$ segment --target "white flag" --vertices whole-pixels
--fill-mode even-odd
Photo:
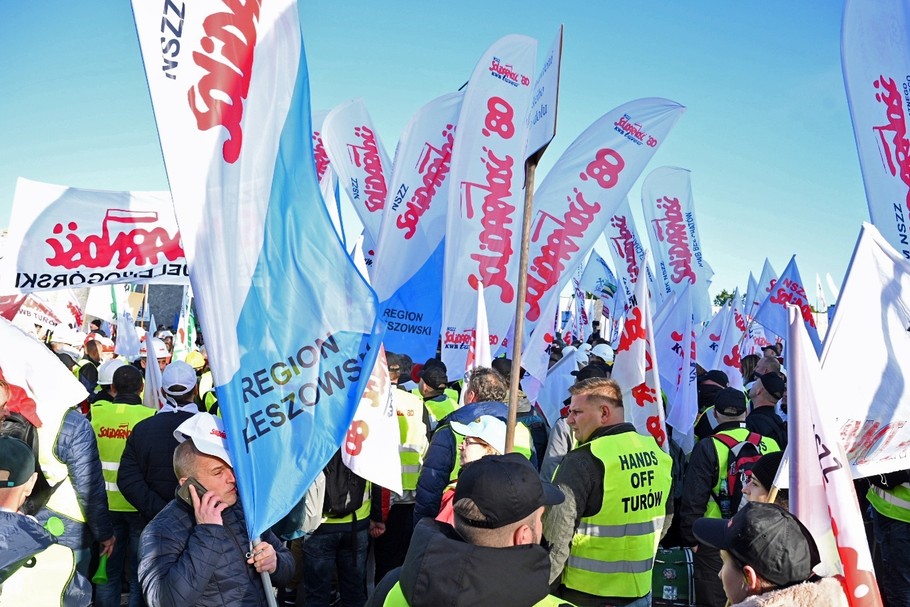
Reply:
[[[477,294],[475,331],[472,337],[465,370],[467,372],[478,367],[492,367],[492,358],[490,348],[490,343],[483,283],[478,284]]]
[[[123,357],[130,361],[134,361],[140,357],[140,340],[137,333],[134,320],[127,299],[127,292],[123,286],[117,285],[111,285],[111,292],[112,298],[116,312],[117,332],[117,339],[115,345],[115,354]]]
[[[562,358],[549,370],[536,398],[536,402],[551,427],[566,413],[564,401],[570,397],[569,389],[575,382],[576,377],[571,374],[577,369],[574,352],[566,355]],[[527,377],[523,382],[527,382]]]
[[[696,351],[698,364],[707,370],[718,369],[717,365],[720,357],[720,342],[729,316],[732,312],[731,304],[727,303],[718,310],[707,325],[701,332],[697,339]]]
[[[691,434],[698,412],[698,405],[696,379],[696,345],[690,288],[684,285],[670,314],[659,325],[655,320],[656,330],[656,346],[659,371],[663,388],[667,395],[669,403],[667,422],[676,432],[675,437]]]

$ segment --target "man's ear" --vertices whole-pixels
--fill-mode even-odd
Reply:
[[[32,473],[30,477],[23,486],[25,489],[24,494],[27,498],[32,493],[38,477],[38,471]]]
[[[536,543],[535,540],[533,531],[529,525],[523,524],[514,531],[512,541],[515,546],[532,544]]]
[[[743,569],[743,573],[745,577],[745,586],[749,594],[758,594],[761,589],[761,578],[751,566],[747,565]]]
[[[178,479],[178,482],[180,486],[185,485],[183,484],[187,481],[188,477],[182,477]]]

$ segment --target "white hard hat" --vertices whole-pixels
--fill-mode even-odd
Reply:
[[[166,358],[170,356],[170,354],[165,343],[160,339],[156,338],[148,338],[144,341],[143,341],[140,347],[140,356],[147,356],[147,344],[150,339],[152,343],[152,348],[156,358]]]
[[[612,349],[609,345],[602,343],[593,347],[590,353],[591,356],[596,356],[602,359],[607,363],[614,363],[614,353]]]
[[[113,381],[113,377],[116,370],[128,364],[122,359],[118,358],[114,358],[101,364],[98,369],[98,383],[102,385],[111,385]]]

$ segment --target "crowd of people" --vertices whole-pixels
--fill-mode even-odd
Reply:
[[[399,495],[354,475],[337,452],[293,512],[251,543],[204,349],[173,361],[171,334],[148,335],[135,364],[113,356],[114,342],[97,325],[76,353],[49,338],[48,345],[91,395],[54,424],[40,424],[37,405],[24,388],[0,378],[0,605],[90,605],[107,606],[266,605],[266,593],[276,593],[280,604],[304,606],[559,605],[597,606],[696,605],[847,605],[840,581],[815,574],[820,558],[813,536],[788,510],[787,492],[774,486],[787,438],[786,375],[779,345],[743,359],[743,390],[734,389],[724,371],[699,369],[694,448],[671,439],[668,452],[627,422],[621,386],[611,379],[613,349],[595,334],[587,344],[552,348],[551,361],[575,357],[575,383],[565,395],[564,416],[551,426],[536,405],[520,392],[513,453],[506,453],[510,361],[502,357],[456,381],[437,357],[416,365],[406,353],[386,353],[399,429],[403,493]],[[910,605],[910,576],[899,560],[910,536],[910,471],[864,480],[879,583],[887,606]],[[143,404],[145,368],[157,363],[165,406],[153,408]],[[692,566],[692,577],[661,570],[665,553]]]

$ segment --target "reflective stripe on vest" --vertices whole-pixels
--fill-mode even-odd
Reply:
[[[65,593],[75,574],[75,558],[72,550],[59,544],[54,544],[32,557],[36,560],[31,567],[22,566],[2,584],[2,593],[0,593],[0,605],[24,605],[47,606],[59,605],[65,607]]]
[[[409,607],[409,604],[404,596],[399,582],[397,582],[389,591],[383,603],[383,607]],[[573,607],[572,604],[560,598],[548,594],[546,597],[532,607]]]
[[[430,415],[435,422],[439,422],[451,413],[457,408],[457,400],[453,400],[447,396],[444,400],[425,399],[424,403]]]
[[[417,482],[428,443],[426,437],[427,429],[423,419],[424,403],[420,398],[399,389],[393,389],[392,395],[399,426],[399,452],[402,471],[402,481],[403,491],[416,490]]]
[[[50,486],[56,488],[47,503],[46,508],[80,523],[85,523],[85,516],[79,503],[66,464],[56,457],[55,450],[58,437],[63,425],[63,421],[69,410],[62,415],[58,424],[54,425],[46,421],[37,431],[39,439],[39,461],[43,473]]]
[[[604,465],[602,508],[592,516],[582,518],[573,538],[562,581],[569,588],[592,595],[631,598],[643,597],[651,591],[651,573],[670,494],[672,459],[656,445],[652,437],[630,432],[604,436],[587,443],[592,455]]]
[[[721,510],[713,496],[720,496],[721,485],[726,481],[729,464],[729,458],[730,450],[722,443],[712,436],[711,439],[717,454],[718,466],[718,478],[712,490],[712,497],[709,497],[704,517],[722,519]],[[762,437],[759,446],[759,451],[763,454],[780,451],[780,447],[772,438]],[[716,433],[729,436],[740,442],[746,439],[751,432],[748,428],[737,428]]]
[[[122,495],[117,484],[117,474],[127,439],[137,423],[155,414],[155,410],[141,405],[104,403],[100,401],[91,406],[91,423],[95,433],[108,500],[109,510],[117,512],[137,512],[136,508]]]
[[[867,498],[876,511],[886,517],[905,522],[910,522],[910,483],[904,483],[890,489],[885,489],[872,485],[867,494]]]

